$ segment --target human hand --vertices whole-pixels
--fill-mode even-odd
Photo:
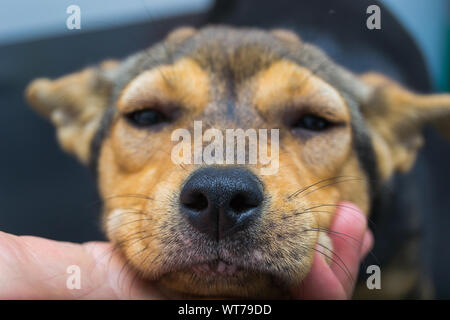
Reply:
[[[0,232],[0,299],[162,299],[166,298],[152,282],[140,279],[132,269],[128,267],[119,253],[108,242],[92,242],[81,244],[61,242],[30,236],[16,236]],[[299,287],[293,290],[293,298],[314,299],[345,299],[351,297],[360,262],[370,249],[373,243],[373,238],[367,227],[366,218],[354,204],[342,203],[337,210],[330,230],[334,231],[328,235],[332,239],[335,262],[328,265],[323,256],[316,252],[312,269]],[[66,282],[70,274],[65,270],[72,265],[77,265],[82,271],[80,289],[68,289]],[[341,269],[345,265],[347,269]]]
[[[355,204],[347,202],[342,202],[338,206],[328,235],[332,241],[333,253],[317,245],[317,252],[316,250],[312,268],[300,286],[292,291],[295,299],[320,299],[325,300],[350,299],[352,296],[361,261],[366,256],[373,246],[373,236],[371,232],[367,227],[367,218]],[[329,265],[326,261],[326,256],[331,257],[333,259]]]

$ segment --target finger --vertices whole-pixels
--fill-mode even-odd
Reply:
[[[102,275],[108,285],[114,292],[115,298],[122,299],[161,299],[165,298],[156,288],[152,281],[148,281],[141,278],[131,266],[127,263],[125,259],[110,243],[96,242],[91,242],[82,244],[88,254],[93,257],[94,260],[88,268],[89,274],[94,275],[89,278],[93,278],[95,282]],[[98,292],[95,292],[88,297],[98,299]],[[100,272],[99,276],[94,274],[95,271]]]
[[[79,266],[84,264],[86,258],[80,245],[63,242],[58,242],[36,237],[32,237],[26,236],[22,237],[0,232],[0,283],[2,283],[0,290],[0,298],[9,299],[68,299],[77,297],[77,295],[83,294],[85,290],[71,290],[67,284],[67,278],[71,275],[67,272],[67,268],[72,265]]]
[[[362,244],[360,252],[360,260],[363,260],[372,249],[373,247],[374,242],[374,238],[372,232],[368,229],[367,229],[364,235]]]
[[[332,271],[329,265],[321,254],[317,250],[314,254],[314,260],[310,271],[307,276],[303,280],[301,285],[293,289],[293,298],[296,299],[319,300],[331,300],[345,299],[347,295],[340,282]]]
[[[349,296],[351,295],[358,273],[361,253],[361,249],[365,250],[369,247],[370,241],[370,237],[366,248],[364,248],[364,235],[366,234],[367,220],[365,216],[362,212],[355,204],[348,202],[341,202],[337,210],[332,224],[330,230],[329,236],[333,244],[333,261],[330,266],[336,276]]]
[[[65,242],[59,242],[37,237],[25,236],[16,236],[0,232],[0,292],[0,299],[105,299],[128,298],[159,298],[151,287],[143,281],[136,281],[135,286],[131,285],[132,290],[126,291],[130,287],[131,279],[135,279],[134,274],[125,272],[128,276],[124,280],[123,290],[118,287],[120,271],[124,265],[122,257],[112,250],[110,244],[105,242],[90,243],[83,245]],[[73,277],[78,277],[79,282]],[[71,269],[67,267],[76,267]]]

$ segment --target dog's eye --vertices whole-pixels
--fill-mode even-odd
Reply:
[[[297,128],[304,129],[312,131],[323,131],[329,128],[332,124],[332,123],[324,118],[318,116],[312,115],[304,115],[295,122],[294,122],[292,126],[293,128]]]
[[[130,122],[139,127],[147,127],[156,125],[163,122],[167,122],[168,118],[164,114],[159,111],[152,109],[142,109],[144,110],[140,110],[132,112],[126,115],[127,118]]]

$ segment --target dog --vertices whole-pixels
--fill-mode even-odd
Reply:
[[[188,296],[255,298],[289,297],[288,288],[300,283],[311,268],[316,245],[320,244],[332,252],[331,242],[327,235],[336,205],[344,200],[357,204],[368,216],[373,215],[373,202],[394,174],[409,172],[423,143],[422,128],[428,124],[450,138],[450,94],[421,95],[411,92],[387,77],[373,72],[357,75],[335,64],[318,48],[305,42],[294,32],[282,29],[266,30],[209,25],[200,29],[185,27],[174,30],[162,41],[121,61],[110,60],[55,80],[35,79],[26,90],[26,97],[31,106],[54,124],[61,147],[94,170],[104,204],[103,223],[106,235],[142,277],[156,281],[161,288]],[[279,140],[266,139],[270,147],[277,142],[279,165],[276,174],[261,174],[262,164],[232,164],[178,163],[173,160],[173,131],[182,128],[192,132],[195,121],[201,121],[205,129],[279,129]],[[402,291],[385,296],[394,298],[410,295],[411,287],[420,287],[417,274]],[[192,145],[181,141],[183,153],[192,151]],[[414,266],[404,264],[396,271],[406,272]],[[244,160],[249,158],[250,149],[246,147]]]

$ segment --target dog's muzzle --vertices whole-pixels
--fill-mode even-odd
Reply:
[[[254,174],[244,168],[234,167],[206,167],[197,170],[187,179],[182,189],[180,196],[180,203],[181,213],[185,215],[192,226],[199,231],[206,234],[212,239],[217,241],[244,229],[252,223],[261,213],[264,197],[262,184]]]

